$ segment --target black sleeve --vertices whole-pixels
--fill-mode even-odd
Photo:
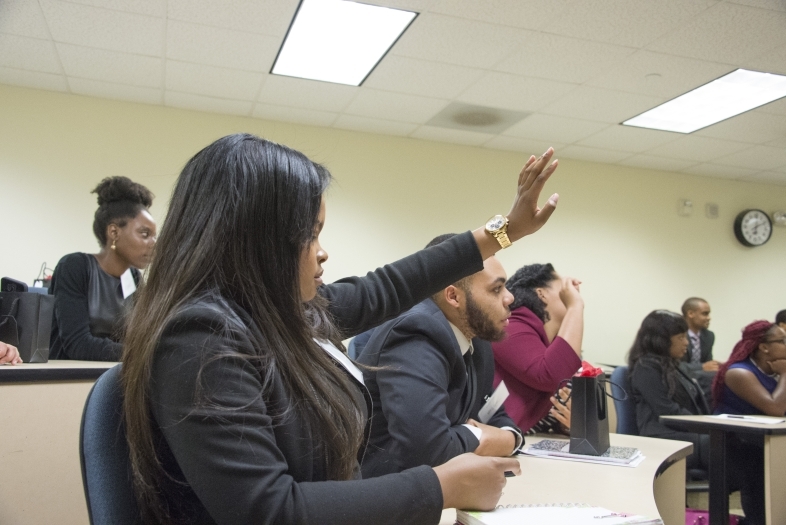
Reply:
[[[703,360],[705,362],[713,360],[713,349],[715,338],[714,332],[707,330],[706,332],[707,346],[708,350]]]
[[[328,525],[423,523],[437,523],[441,514],[442,496],[438,480],[433,470],[426,467],[368,480],[297,482],[289,473],[287,459],[277,444],[273,424],[262,389],[260,372],[240,355],[220,355],[222,347],[247,353],[251,343],[240,334],[235,341],[216,335],[223,323],[213,319],[197,316],[177,322],[162,338],[154,361],[151,396],[153,413],[176,462],[191,489],[215,522],[220,525],[259,525],[279,523],[318,523]],[[199,404],[194,400],[198,386],[207,399]]]
[[[644,363],[639,362],[636,367],[635,373],[630,375],[632,389],[641,396],[642,401],[648,405],[654,415],[658,417],[664,415],[692,415],[691,412],[681,407],[678,403],[668,396],[668,388],[661,376],[661,371]]]
[[[391,443],[386,452],[400,462],[400,468],[404,469],[419,465],[437,466],[463,453],[474,451],[480,443],[470,429],[460,423],[452,425],[448,415],[450,371],[452,367],[446,356],[446,352],[431,335],[429,329],[421,327],[410,317],[403,322],[392,327],[383,345],[377,364],[376,380],[380,394],[381,409],[387,421]],[[446,337],[454,338],[452,332]]]
[[[52,280],[52,292],[55,298],[54,314],[63,352],[69,359],[95,361],[119,361],[122,353],[122,345],[107,338],[96,337],[91,334],[87,293],[89,277],[86,257],[91,257],[91,254],[75,253],[63,257],[55,268]]]
[[[466,232],[430,248],[421,251],[369,273],[364,277],[351,277],[320,287],[319,293],[330,301],[330,309],[345,337],[350,337],[392,318],[449,285],[464,277],[483,270],[483,262],[480,252],[471,232]]]

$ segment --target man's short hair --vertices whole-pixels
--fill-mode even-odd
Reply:
[[[430,241],[424,248],[429,248],[437,245],[447,240],[456,236],[458,234],[452,233],[448,233],[439,235]],[[469,292],[469,281],[472,276],[467,276],[452,284],[452,285],[457,287],[466,293]],[[441,295],[441,291],[433,295],[432,299],[436,301],[439,295]]]
[[[776,315],[775,320],[775,324],[786,323],[786,309],[779,311]]]
[[[681,309],[683,316],[687,316],[688,312],[693,311],[699,308],[700,303],[707,303],[707,301],[702,298],[696,297],[687,298],[683,304]]]

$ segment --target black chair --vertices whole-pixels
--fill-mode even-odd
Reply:
[[[121,365],[117,365],[100,376],[88,395],[83,413],[80,432],[80,457],[83,483],[89,518],[91,525],[128,525],[141,523],[141,518],[133,491],[129,455],[122,413],[122,392],[120,384]]]

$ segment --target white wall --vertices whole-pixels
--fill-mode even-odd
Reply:
[[[98,250],[90,229],[97,201],[90,191],[104,176],[125,175],[148,186],[157,196],[151,213],[162,222],[173,183],[186,160],[211,141],[229,133],[248,131],[299,149],[317,161],[326,164],[337,180],[328,195],[328,218],[322,241],[331,256],[326,266],[327,280],[364,272],[420,248],[435,235],[477,228],[491,215],[508,211],[524,154],[226,116],[53,93],[0,85],[0,208],[3,217],[0,274],[32,282],[43,260],[51,267],[67,252]],[[598,362],[620,363],[645,313],[657,308],[677,309],[689,295],[704,296],[712,305],[717,357],[726,358],[744,325],[757,318],[772,319],[777,310],[786,308],[786,229],[776,228],[768,245],[754,249],[744,248],[733,238],[732,225],[735,215],[744,208],[786,209],[786,190],[782,186],[721,180],[563,159],[544,194],[561,193],[558,210],[543,230],[499,255],[509,274],[522,264],[552,261],[559,272],[581,277],[586,304],[585,357]],[[679,198],[693,199],[695,211],[692,217],[679,217],[676,212]],[[720,205],[720,218],[708,220],[702,211],[707,201]]]

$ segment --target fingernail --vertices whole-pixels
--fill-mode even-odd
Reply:
[[[553,206],[556,206],[558,202],[559,198],[559,195],[556,193],[550,197],[548,202]]]

